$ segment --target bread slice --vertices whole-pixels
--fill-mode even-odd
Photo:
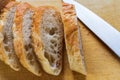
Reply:
[[[84,57],[83,57],[81,44],[82,44],[80,40],[80,32],[79,27],[77,21],[77,17],[75,11],[74,6],[70,4],[63,3],[63,16],[64,30],[65,40],[67,52],[69,62],[71,70],[78,72],[82,74],[86,75],[86,71],[84,61]]]
[[[41,6],[43,7],[39,7],[36,11],[34,18],[34,22],[32,30],[33,34],[32,32],[32,38],[34,43],[34,47],[36,54],[38,58],[41,63],[44,70],[46,72],[49,74],[55,75],[59,75],[62,69],[62,62],[63,46],[63,26],[60,14],[54,7],[46,6]]]
[[[36,56],[35,58],[34,50],[32,45],[31,34],[32,34],[31,31],[32,24],[33,20],[32,18],[34,14],[34,10],[33,12],[34,9],[27,3],[20,3],[17,7],[16,15],[15,16],[14,23],[15,23],[13,27],[14,39],[14,47],[17,55],[22,65],[28,70],[34,74],[38,76],[41,76],[41,72],[40,65],[38,62]]]
[[[12,29],[14,17],[16,9],[16,5],[19,4],[15,2],[12,2],[8,3],[3,11],[4,11],[2,15],[2,19],[0,21],[0,26],[1,24],[0,29],[0,59],[10,66],[10,67],[16,71],[20,70],[20,66],[19,61],[15,53],[13,43],[13,36]]]

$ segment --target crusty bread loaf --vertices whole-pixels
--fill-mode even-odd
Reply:
[[[10,66],[11,68],[17,71],[20,69],[20,65],[17,57],[14,50],[13,41],[13,36],[12,29],[14,17],[16,9],[16,5],[19,4],[15,2],[12,2],[8,3],[3,11],[4,11],[2,15],[2,20],[0,20],[0,26],[1,24],[0,29],[0,59]]]
[[[33,11],[34,9],[27,3],[20,3],[17,7],[16,13],[15,17],[14,22],[15,23],[13,27],[14,41],[14,47],[17,55],[22,65],[28,70],[34,74],[38,76],[42,75],[41,74],[40,64],[38,62],[36,57],[34,53],[34,50],[32,44],[31,35],[31,33],[32,35],[31,30],[33,19],[34,11]]]
[[[84,61],[84,57],[83,57],[81,44],[82,44],[80,40],[80,34],[79,27],[77,21],[77,17],[75,11],[74,6],[70,4],[63,3],[63,16],[64,30],[65,40],[67,52],[68,57],[71,70],[78,72],[82,74],[86,75],[86,71]]]
[[[32,33],[32,38],[34,42],[34,47],[36,54],[38,58],[41,63],[44,70],[46,72],[49,74],[55,75],[59,75],[62,69],[62,62],[63,46],[63,27],[61,18],[60,14],[54,7],[46,6],[42,6],[37,9],[34,17],[34,21],[33,25],[34,25],[32,30],[33,34]]]

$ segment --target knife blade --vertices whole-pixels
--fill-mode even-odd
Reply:
[[[82,21],[93,33],[107,45],[119,58],[120,56],[120,41],[119,43],[120,39],[120,32],[118,31],[109,24],[104,20],[88,9],[82,5],[77,2],[73,0],[63,0],[64,2],[75,5],[76,12],[77,16],[81,22]]]

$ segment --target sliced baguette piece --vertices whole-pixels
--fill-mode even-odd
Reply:
[[[14,37],[14,47],[17,55],[22,65],[29,71],[38,76],[41,76],[41,71],[39,62],[37,60],[36,56],[35,56],[32,44],[31,35],[32,34],[31,29],[33,20],[32,16],[33,18],[34,11],[33,11],[34,9],[27,3],[20,3],[17,7],[17,8],[15,16],[13,29]]]
[[[61,18],[59,11],[53,7],[47,6],[41,6],[43,7],[39,7],[36,11],[36,12],[34,16],[34,21],[33,25],[34,25],[32,29],[32,37],[34,44],[34,48],[37,56],[45,72],[48,72],[46,73],[53,75],[57,75],[55,76],[59,75],[62,69],[62,62],[63,46],[63,36],[64,38],[63,34],[64,30],[63,32],[63,26]]]
[[[65,42],[67,51],[68,59],[71,71],[72,70],[78,72],[84,75],[86,75],[86,70],[84,62],[84,56],[83,56],[81,44],[82,44],[80,40],[80,32],[77,20],[77,16],[76,15],[74,6],[70,4],[64,3],[63,4],[63,15],[62,17],[64,25],[64,30]]]
[[[3,11],[2,18],[0,21],[0,59],[10,66],[10,67],[16,71],[19,71],[20,69],[20,64],[18,59],[15,53],[13,43],[13,36],[12,29],[14,17],[16,9],[16,7],[18,3],[14,2],[9,2],[5,7]]]

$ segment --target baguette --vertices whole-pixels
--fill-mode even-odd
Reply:
[[[76,15],[74,6],[70,4],[64,3],[63,4],[63,16],[64,30],[65,40],[67,52],[69,64],[70,65],[70,69],[74,71],[78,72],[84,75],[86,75],[86,71],[84,62],[84,58],[82,52],[82,47],[79,45],[83,44],[80,42],[80,32],[79,27],[77,21],[77,17]]]
[[[16,71],[19,71],[20,69],[20,64],[18,59],[15,53],[13,43],[13,36],[12,29],[14,17],[16,9],[16,5],[19,3],[13,2],[9,2],[5,7],[3,11],[2,18],[0,21],[0,59],[10,66],[10,67]]]
[[[32,37],[34,44],[34,48],[37,56],[45,72],[48,72],[46,73],[53,75],[57,75],[55,76],[59,75],[62,69],[62,62],[63,46],[63,26],[60,14],[54,7],[46,6],[42,6],[37,9],[34,17],[34,21],[33,25],[34,25],[32,29]]]
[[[29,71],[38,76],[41,76],[41,72],[40,65],[37,60],[36,55],[35,57],[34,50],[32,44],[31,36],[32,32],[31,33],[32,22],[33,22],[32,18],[34,14],[34,10],[32,6],[27,3],[20,3],[17,7],[16,13],[14,21],[13,31],[14,35],[14,47],[17,55],[22,65]]]

